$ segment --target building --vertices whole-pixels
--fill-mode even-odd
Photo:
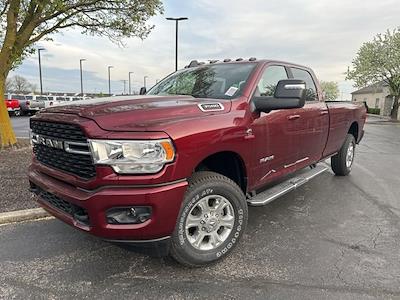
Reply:
[[[390,116],[393,104],[393,99],[394,97],[390,95],[390,92],[388,84],[382,81],[382,82],[377,83],[358,90],[351,93],[352,95],[352,101],[357,102],[366,102],[368,107],[371,108],[379,109],[379,114],[383,116]]]

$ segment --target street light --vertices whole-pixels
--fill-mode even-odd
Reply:
[[[82,62],[87,60],[85,59],[80,59],[80,76],[81,92],[82,97],[83,95],[83,85],[82,70]]]
[[[132,94],[131,89],[131,74],[133,74],[133,72],[129,72],[128,76],[129,78],[129,95],[131,95]]]
[[[43,48],[39,48],[37,49],[38,51],[39,67],[39,72],[40,82],[40,86],[41,96],[43,93],[43,87],[42,78],[41,61],[41,51],[46,50]]]
[[[148,78],[148,76],[144,76],[144,86],[146,89],[146,78]]]
[[[188,18],[186,17],[181,17],[177,18],[167,17],[166,20],[168,20],[175,21],[176,27],[175,33],[176,37],[175,44],[175,71],[179,70],[178,69],[178,23],[179,21],[188,20]]]
[[[108,66],[108,87],[110,97],[111,95],[111,84],[110,69],[114,67],[112,66]]]

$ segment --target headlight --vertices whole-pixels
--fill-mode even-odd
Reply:
[[[161,140],[89,140],[91,150],[95,164],[111,165],[115,172],[125,174],[148,174],[155,173],[161,170],[165,164],[174,160],[175,154],[174,148],[170,139],[163,139]]]

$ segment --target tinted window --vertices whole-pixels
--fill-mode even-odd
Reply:
[[[288,79],[288,77],[285,68],[282,66],[269,66],[264,72],[257,86],[256,95],[259,96],[273,96],[275,91],[275,89],[279,81],[284,79]]]
[[[57,97],[56,100],[60,101],[64,101],[67,99],[64,97]]]
[[[36,100],[43,100],[41,101],[45,100],[48,100],[47,97],[43,96],[38,96],[37,95]]]
[[[25,96],[21,95],[12,95],[11,97],[12,99],[21,100],[25,100]]]
[[[306,100],[309,101],[313,101],[318,100],[317,96],[317,92],[315,84],[309,72],[304,70],[295,68],[291,68],[291,69],[294,79],[300,79],[305,81],[307,90],[307,96]]]
[[[255,63],[229,63],[223,64],[207,65],[185,69],[174,73],[157,84],[147,93],[151,95],[190,95],[194,97],[207,98],[230,99],[239,95],[247,80],[251,72],[256,65]]]
[[[32,100],[34,98],[31,96],[26,96],[27,101],[28,100]]]

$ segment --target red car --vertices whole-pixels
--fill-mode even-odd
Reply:
[[[325,102],[318,82],[311,69],[296,64],[252,59],[200,64],[193,60],[187,68],[175,72],[158,83],[145,95],[94,99],[46,109],[30,119],[34,157],[28,173],[32,191],[38,195],[37,201],[50,213],[67,223],[86,232],[113,242],[144,245],[156,245],[160,255],[168,253],[181,263],[190,266],[204,265],[227,255],[239,241],[245,230],[248,218],[248,205],[264,205],[301,185],[327,169],[321,162],[331,157],[331,165],[335,175],[344,176],[351,171],[356,145],[362,139],[366,113],[364,106],[348,102]]]
[[[6,95],[4,95],[4,98],[6,102],[6,105],[9,115],[13,115],[18,116],[20,115],[20,105],[18,100],[14,99],[8,99],[8,96]]]

